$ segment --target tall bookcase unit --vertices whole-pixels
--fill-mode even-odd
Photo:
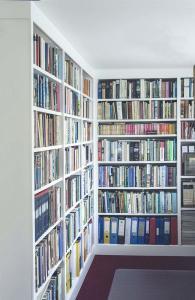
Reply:
[[[98,206],[99,228],[99,244],[112,244],[113,248],[117,244],[136,244],[167,245],[180,243],[178,210],[177,189],[178,157],[177,148],[177,112],[178,108],[177,85],[177,78],[143,79],[98,80],[98,161],[99,179]]]
[[[9,201],[5,202],[4,215],[12,206],[13,212],[9,213],[13,221],[9,229],[4,228],[4,232],[10,231],[10,236],[15,237],[10,241],[4,236],[2,241],[4,245],[2,251],[10,257],[12,269],[2,261],[2,267],[6,269],[5,275],[13,284],[12,289],[4,283],[1,289],[0,299],[47,299],[48,295],[54,295],[51,299],[66,300],[75,298],[93,258],[94,236],[94,136],[93,117],[94,103],[93,90],[94,80],[92,71],[79,55],[41,12],[32,3],[5,3],[0,14],[0,25],[2,39],[5,43],[1,53],[0,64],[6,71],[1,76],[3,89],[2,94],[6,103],[13,101],[12,121],[9,125],[5,116],[3,125],[7,127],[6,135],[10,137],[2,140],[8,153],[3,154],[2,165],[3,169],[7,155],[20,142],[20,150],[16,150],[10,158],[8,167],[13,170],[9,180],[13,183],[10,189]],[[12,87],[8,88],[6,83],[10,74],[16,77]],[[5,173],[5,184],[2,194],[6,197],[8,189],[8,178]],[[7,224],[3,214],[0,219]],[[19,272],[21,276],[15,276]]]

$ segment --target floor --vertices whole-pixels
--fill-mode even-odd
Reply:
[[[153,257],[133,256],[107,256],[99,255],[95,256],[94,260],[90,268],[80,291],[78,295],[77,300],[107,300],[107,299],[112,282],[114,275],[115,270],[120,268],[127,269],[167,269],[178,270],[176,269],[185,270],[195,270],[195,257],[161,257],[157,256]]]

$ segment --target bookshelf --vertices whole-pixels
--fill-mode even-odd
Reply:
[[[74,294],[75,286],[92,252],[93,240],[93,217],[94,213],[93,176],[93,78],[85,71],[48,36],[34,24],[33,37],[33,52],[34,56],[33,73],[34,78],[33,85],[34,134],[35,200],[35,286],[35,298],[39,298],[49,293],[53,282],[57,282],[56,287],[56,293],[64,293],[63,299],[71,299]],[[44,225],[49,211],[49,223]],[[43,212],[43,218],[39,216],[39,211]],[[43,264],[43,269],[39,268]],[[47,259],[47,265],[44,264]]]
[[[177,78],[164,78],[162,79],[110,79],[98,81],[98,150],[98,172],[99,176],[98,197],[98,221],[99,225],[98,236],[99,245],[104,244],[111,247],[123,244],[137,245],[141,244],[160,245],[177,244],[179,239],[178,230],[179,222],[178,218],[177,179],[178,166],[177,151],[177,113],[178,107],[177,84]],[[153,240],[149,237],[153,231]],[[167,232],[163,233],[165,227]]]

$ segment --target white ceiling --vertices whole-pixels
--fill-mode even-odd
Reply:
[[[192,67],[195,63],[195,0],[40,0],[37,5],[59,29],[74,47],[92,67],[99,69],[134,68],[175,68]]]

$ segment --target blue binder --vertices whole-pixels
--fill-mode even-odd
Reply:
[[[158,217],[157,219],[156,226],[156,244],[161,245],[165,244],[164,243],[164,219],[162,217]]]
[[[114,217],[111,217],[110,222],[110,243],[113,244],[117,244],[118,238],[117,240],[118,233],[117,235],[118,229],[118,218]]]
[[[138,243],[137,239],[138,231],[138,218],[136,217],[132,217],[131,222],[131,238],[130,240],[131,244],[136,244]]]
[[[140,217],[138,221],[138,228],[137,243],[140,244],[144,244],[145,238],[145,219],[144,217]]]
[[[99,231],[99,243],[103,243],[104,241],[104,217],[103,216],[99,216],[98,224],[99,226],[98,225],[99,229],[98,227]]]

